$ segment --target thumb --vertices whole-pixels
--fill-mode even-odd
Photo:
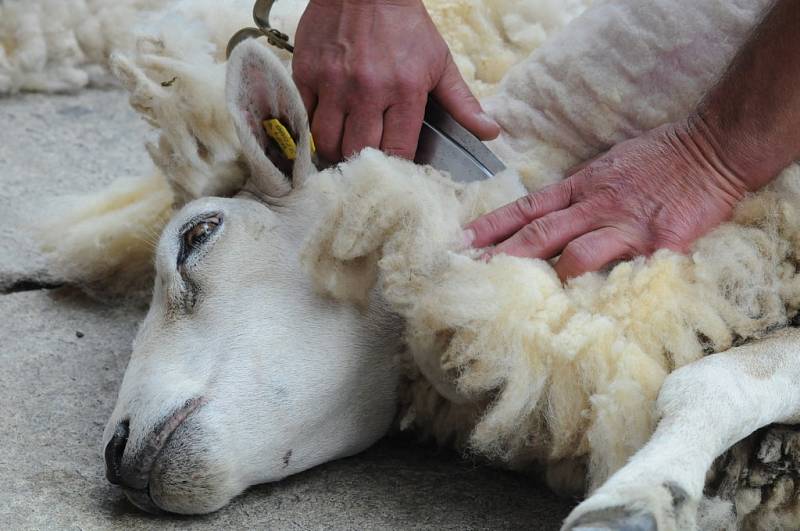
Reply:
[[[500,126],[484,112],[480,104],[466,84],[452,59],[452,55],[448,52],[447,61],[444,71],[432,93],[435,98],[452,116],[458,123],[482,140],[490,140],[496,138],[500,132]]]

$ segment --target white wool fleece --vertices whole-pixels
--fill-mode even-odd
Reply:
[[[106,69],[108,55],[112,49],[131,46],[134,41],[132,24],[140,14],[157,9],[163,2],[156,0],[6,0],[0,3],[0,95],[22,91],[60,92],[80,89],[90,84],[103,86],[113,82]]]
[[[655,421],[654,402],[665,376],[676,368],[787,323],[800,304],[800,281],[794,268],[800,251],[800,170],[792,165],[777,181],[739,206],[734,220],[697,242],[690,257],[665,251],[616,266],[610,273],[588,274],[563,286],[548,262],[499,256],[487,264],[458,252],[460,226],[479,213],[522,194],[510,171],[480,185],[454,185],[433,171],[368,152],[342,166],[330,212],[314,231],[305,259],[320,289],[334,296],[359,301],[375,280],[389,303],[408,323],[406,338],[417,365],[444,399],[412,402],[407,420],[419,429],[459,439],[469,431],[471,448],[520,468],[542,461],[558,466],[587,461],[590,485],[599,485],[651,436]],[[695,2],[676,0],[627,1],[599,3],[571,28],[585,20],[592,32],[571,34],[568,27],[510,73],[491,106],[507,131],[497,143],[531,188],[560,175],[564,169],[608,145],[685,114],[719,74],[756,20],[763,3]],[[441,409],[468,404],[487,404],[482,417],[441,415]],[[473,198],[491,190],[493,196],[477,208]],[[444,417],[466,424],[441,426]]]
[[[565,25],[592,4],[592,0],[424,0],[425,5],[435,23],[450,47],[455,63],[475,94],[480,97],[494,93],[497,85],[511,66],[520,62],[543,43],[547,37]]]
[[[341,167],[335,184],[325,185],[331,192],[331,211],[312,233],[304,259],[321,291],[339,298],[362,302],[376,279],[385,299],[407,322],[406,340],[417,366],[443,398],[457,405],[491,402],[477,425],[435,426],[443,400],[429,403],[427,412],[415,405],[416,429],[459,437],[472,429],[470,444],[475,450],[520,468],[537,461],[559,462],[565,459],[589,457],[592,483],[601,483],[649,438],[654,426],[653,404],[666,374],[709,353],[727,350],[738,340],[753,338],[787,322],[800,305],[800,279],[793,268],[800,252],[800,169],[793,167],[767,189],[740,205],[735,219],[699,241],[690,257],[663,250],[648,260],[640,259],[618,265],[608,274],[588,274],[563,286],[547,262],[499,256],[487,264],[460,253],[460,225],[479,214],[520,195],[523,189],[510,171],[486,182],[466,186],[452,183],[437,172],[368,151]]]
[[[237,30],[252,23],[253,0],[198,1],[184,0],[4,0],[0,5],[0,94],[22,91],[56,92],[73,91],[89,86],[104,86],[115,82],[107,69],[110,53],[117,51],[133,51],[138,39],[154,21],[171,12],[205,23],[214,42],[225,42]],[[275,25],[293,33],[306,2],[302,0],[280,0],[275,5],[271,19]],[[180,24],[175,24],[172,30],[181,30]]]

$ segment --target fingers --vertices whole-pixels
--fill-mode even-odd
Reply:
[[[317,100],[315,92],[307,87],[301,83],[295,78],[295,83],[297,86],[299,91],[306,110],[308,118],[310,123],[313,118]]]
[[[380,102],[346,105],[339,103],[340,98],[326,98],[322,96],[318,99],[314,92],[298,84],[301,96],[309,114],[311,129],[317,149],[322,157],[331,162],[337,162],[344,157],[352,156],[366,147],[379,148],[389,154],[409,159],[414,158],[425,109],[426,95],[422,94],[407,98],[404,102],[391,105],[384,110]]]
[[[504,240],[534,220],[555,211],[567,208],[571,201],[571,182],[563,181],[545,188],[535,193],[524,196],[518,200],[485,215],[468,224],[465,228],[467,239],[472,241],[471,246],[479,248],[498,243]]]
[[[584,273],[599,270],[616,260],[629,258],[636,253],[632,246],[626,242],[624,234],[616,228],[606,227],[585,234],[567,244],[555,266],[555,271],[562,280],[579,276]]]
[[[389,154],[412,160],[415,154],[425,109],[425,98],[417,98],[409,102],[392,105],[384,111],[375,107],[356,106],[350,109],[346,117],[344,107],[334,106],[323,100],[318,103],[313,115],[311,128],[318,151],[327,161],[339,161],[343,157],[352,156],[366,147],[379,148]]]
[[[570,208],[551,213],[532,222],[525,226],[508,239],[487,252],[488,256],[503,254],[520,257],[546,259],[553,257],[563,250],[569,242],[591,230],[591,218],[584,213],[580,207],[575,206]]]
[[[383,130],[383,114],[382,109],[370,108],[363,107],[352,109],[347,116],[345,122],[341,148],[341,152],[344,157],[349,157],[359,152],[366,147],[371,147],[376,148],[380,147]]]
[[[338,162],[342,157],[341,145],[345,119],[343,107],[334,100],[326,100],[324,94],[321,94],[316,107],[312,121],[311,130],[318,153],[326,160],[332,162]]]
[[[480,104],[471,91],[459,72],[449,53],[446,66],[438,83],[432,92],[437,101],[451,114],[456,121],[482,140],[490,140],[496,138],[500,132],[500,126],[484,112]]]
[[[425,110],[425,96],[412,101],[391,106],[385,111],[383,118],[383,136],[380,144],[381,150],[389,154],[408,159],[413,159],[416,152],[420,131]]]

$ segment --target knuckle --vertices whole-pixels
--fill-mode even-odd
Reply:
[[[575,215],[585,220],[590,220],[602,218],[605,213],[595,204],[590,201],[581,201],[570,205],[570,212],[574,212]]]
[[[650,255],[655,249],[655,240],[646,232],[636,229],[616,228],[614,234],[620,248],[620,254],[619,259],[628,260],[641,255]]]
[[[575,270],[587,270],[591,265],[595,252],[587,242],[577,239],[567,244],[562,252],[561,259],[567,261],[570,265],[570,269]]]
[[[480,219],[481,228],[486,234],[494,235],[502,232],[507,224],[502,220],[507,216],[504,210],[490,214]]]
[[[577,179],[573,178],[568,178],[563,181],[558,188],[558,192],[563,195],[563,202],[567,204],[571,204],[575,202],[579,192],[579,183]]]
[[[299,59],[300,58],[295,57],[292,63],[292,75],[295,80],[305,83],[311,82],[316,77],[316,66],[308,61]]]
[[[529,219],[535,216],[538,211],[540,204],[537,194],[528,194],[518,199],[513,203],[513,207],[519,217],[525,219]]]
[[[540,220],[538,220],[525,226],[520,232],[520,237],[523,243],[523,244],[537,248],[543,248],[547,246],[548,241],[548,237],[551,231],[548,229],[547,224]]]
[[[320,77],[324,80],[326,84],[338,84],[341,80],[343,78],[344,70],[340,64],[336,61],[331,61],[323,64],[320,68]]]
[[[605,220],[611,223],[620,223],[639,224],[644,214],[644,210],[637,203],[635,199],[623,191],[619,190],[612,186],[603,186],[592,191],[591,196],[585,198],[581,202],[585,204],[583,212],[591,214],[596,218]]]
[[[351,85],[360,92],[371,93],[381,88],[381,81],[375,70],[367,65],[359,65],[353,69],[349,76],[350,78]]]
[[[399,93],[405,95],[412,95],[425,92],[427,91],[420,81],[415,76],[401,71],[396,77],[394,81],[394,86]]]
[[[612,205],[618,203],[621,194],[624,194],[624,188],[620,179],[607,179],[599,183],[598,183],[593,191],[593,196],[599,201],[601,201],[607,205]]]

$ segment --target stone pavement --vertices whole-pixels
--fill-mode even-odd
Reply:
[[[90,90],[76,95],[26,95],[0,99],[0,392],[0,529],[324,529],[556,529],[573,504],[555,497],[525,477],[489,468],[405,439],[385,440],[361,455],[326,465],[275,484],[252,488],[216,514],[203,517],[152,517],[135,510],[116,489],[104,481],[100,442],[104,425],[112,408],[138,321],[146,310],[146,301],[95,302],[72,288],[41,289],[59,281],[50,276],[23,228],[47,197],[94,190],[116,177],[143,174],[148,165],[142,142],[148,128],[128,108],[123,92]]]

